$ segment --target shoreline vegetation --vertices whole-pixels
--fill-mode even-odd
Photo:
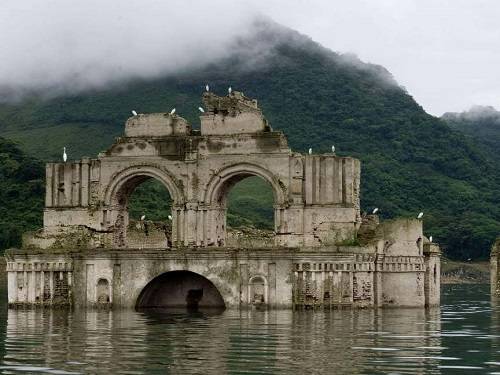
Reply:
[[[490,265],[488,261],[478,261],[464,262],[452,260],[442,257],[441,264],[441,284],[490,284]],[[0,256],[0,282],[6,284],[6,261],[4,256]]]

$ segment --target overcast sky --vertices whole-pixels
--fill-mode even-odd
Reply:
[[[353,52],[363,60],[385,66],[428,112],[439,115],[447,111],[463,111],[474,105],[490,105],[500,108],[500,0],[349,0],[345,1],[277,0],[213,0],[207,1],[167,0],[0,0],[0,86],[18,90],[62,88],[66,90],[96,86],[131,76],[149,77],[172,71],[195,62],[208,61],[226,53],[225,47],[234,35],[245,35],[254,16],[259,13],[266,14],[276,21],[308,35],[325,46],[339,52]]]

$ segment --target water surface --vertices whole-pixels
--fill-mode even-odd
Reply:
[[[226,374],[279,374],[302,373],[327,374],[419,374],[479,374],[483,373],[500,374],[500,309],[490,303],[488,285],[458,285],[443,287],[443,303],[440,309],[425,310],[421,309],[347,310],[326,312],[256,311],[238,311],[186,313],[182,312],[87,311],[7,310],[4,306],[0,311],[0,369],[4,374],[27,373],[69,374],[88,373],[111,374]]]

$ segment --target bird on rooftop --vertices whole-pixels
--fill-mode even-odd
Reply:
[[[209,92],[209,86],[207,83],[205,87],[206,92]]]
[[[309,148],[308,152],[310,156],[312,153],[312,148]]]
[[[231,85],[228,89],[228,93],[231,94],[232,92],[232,90]]]
[[[137,112],[134,110],[130,111],[132,112],[133,116],[137,116]]]
[[[432,244],[433,241],[433,237],[431,236],[430,235],[429,240]]]
[[[170,112],[171,116],[172,115],[176,112],[176,108],[173,108]]]
[[[63,160],[66,164],[67,158],[66,147],[63,147]]]
[[[417,217],[417,219],[421,219],[423,217],[424,213],[422,212],[420,212]]]
[[[331,148],[332,153],[335,153],[335,147],[333,144]]]
[[[172,216],[170,215],[168,215],[168,220],[172,221]]]
[[[206,111],[201,107],[198,107],[198,110],[203,113]]]
[[[376,214],[379,210],[379,208],[374,208],[374,211],[373,209],[372,214]]]
[[[146,216],[147,215],[143,214],[140,219],[142,221],[144,221],[146,217]]]

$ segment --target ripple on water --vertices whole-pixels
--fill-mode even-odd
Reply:
[[[97,373],[103,374],[190,373],[222,374],[226,373],[271,374],[284,374],[305,372],[319,374],[343,374],[358,373],[375,374],[398,373],[422,373],[437,374],[477,372],[498,369],[500,310],[478,297],[487,298],[486,287],[469,286],[444,289],[442,309],[401,309],[321,312],[259,311],[227,311],[217,314],[209,313],[109,311],[0,311],[0,319],[3,325],[2,360],[0,371],[7,373],[37,373],[60,374]]]

